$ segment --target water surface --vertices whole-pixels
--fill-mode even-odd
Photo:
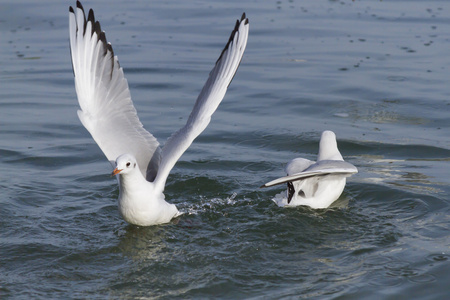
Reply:
[[[142,228],[128,225],[117,215],[118,188],[107,160],[76,117],[77,104],[68,47],[68,6],[76,3],[45,1],[19,1],[0,5],[0,187],[3,192],[0,201],[0,294],[1,298],[213,298],[291,298],[393,299],[399,298],[445,299],[449,293],[449,162],[450,158],[449,117],[449,3],[442,1],[239,1],[161,1],[83,1],[85,8],[93,7],[124,69],[141,122],[162,142],[184,124],[201,88],[222,49],[237,18],[245,11],[250,19],[249,42],[240,69],[207,130],[194,142],[172,171],[165,191],[166,199],[187,213],[171,224]],[[332,130],[337,134],[339,147],[345,159],[358,167],[359,173],[349,179],[345,191],[334,208],[322,210],[279,208],[270,200],[284,188],[258,189],[260,185],[283,174],[284,164],[296,156],[315,160],[321,131]]]

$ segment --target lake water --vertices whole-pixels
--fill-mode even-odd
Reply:
[[[68,48],[68,7],[75,1],[17,1],[0,4],[0,204],[0,298],[28,299],[69,298],[230,298],[443,299],[450,296],[450,175],[450,85],[450,1],[300,1],[296,0],[212,1],[83,1],[84,8],[93,8],[123,66],[141,122],[162,142],[185,123],[203,83],[226,42],[237,18],[245,11],[250,20],[249,42],[242,63],[226,96],[207,129],[185,153],[170,174],[165,192],[167,200],[187,213],[172,224],[142,228],[128,225],[119,217],[117,208],[118,186],[110,175],[111,167],[76,115],[78,108]],[[284,164],[294,157],[316,158],[321,131],[334,130],[342,156],[360,170],[349,181],[336,207],[324,210],[279,208],[270,200],[285,188],[258,189],[260,185],[283,174]]]

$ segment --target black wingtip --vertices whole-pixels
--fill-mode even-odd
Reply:
[[[95,31],[95,18],[94,13],[92,9],[90,9],[88,15],[88,17],[87,22],[91,22],[92,26],[91,27],[91,34],[90,32],[91,36],[92,36]]]
[[[85,20],[85,12],[83,7],[80,1],[79,2],[78,0],[76,5],[79,10],[80,8],[83,13],[83,17]],[[86,27],[86,24],[85,25]]]
[[[111,55],[112,59],[114,57],[114,53],[111,43],[107,43],[106,46],[107,50],[111,52]]]
[[[240,24],[244,21],[244,24],[248,24],[248,18],[246,18],[246,16],[245,11],[242,15],[240,20],[236,20],[236,23],[234,28],[231,33],[228,41],[226,45],[222,51],[219,57],[216,62],[216,64],[219,62],[222,57],[224,53],[229,47],[230,44],[233,40],[235,36],[236,32],[238,32]]]
[[[243,20],[245,25],[249,23],[249,21],[247,17],[246,18],[246,14],[244,11],[243,13],[240,20],[242,22]]]
[[[83,20],[86,20],[86,17],[84,9],[80,1],[77,1],[77,8],[81,10],[83,14]],[[85,34],[86,30],[86,21],[84,21],[83,31],[83,35]]]
[[[105,52],[107,48],[106,43],[107,45],[107,42],[106,37],[104,32],[102,32],[100,22],[95,20],[95,15],[93,9],[89,9],[87,20],[86,17],[85,12],[83,7],[80,1],[77,1],[77,8],[81,9],[83,16],[84,22],[83,26],[84,32],[83,30],[83,35],[87,34],[86,33],[86,31],[87,25],[90,21],[92,25],[92,31],[90,32],[91,36],[95,33],[97,34],[98,39],[102,41],[105,45]],[[73,8],[70,5],[69,10],[71,13],[75,13]]]
[[[89,33],[91,38],[95,32],[98,40],[103,44],[103,55],[106,56],[109,52],[111,63],[111,78],[113,73],[114,67],[114,52],[110,43],[107,42],[106,36],[104,31],[102,31],[99,21],[96,21],[93,9],[89,9],[87,20],[86,15],[83,7],[80,1],[77,1],[76,4],[77,8],[80,9],[83,14],[84,24],[78,24],[77,23],[77,28],[81,25],[83,26],[83,36],[86,35],[87,24],[91,22],[91,32]],[[69,12],[75,14],[73,7],[69,6]]]
[[[233,40],[236,33],[239,29],[239,24],[241,24],[241,21],[237,20],[236,21],[236,25],[235,23],[233,31],[231,31],[230,38],[229,38],[227,43],[220,54],[219,58],[217,59],[216,64],[222,57],[226,50],[227,52],[228,48]]]
[[[104,44],[105,48],[104,46],[104,51],[103,55],[106,55],[107,49],[107,42],[105,32],[101,31],[98,37],[98,39]]]
[[[222,51],[219,57],[216,62],[216,66],[222,58],[224,54],[227,50],[234,39],[236,35],[236,34],[239,30],[240,24],[242,24],[243,21],[245,26],[246,25],[249,24],[249,21],[247,17],[246,16],[245,11],[242,15],[240,21],[239,19],[237,20],[234,28],[226,45]],[[235,72],[229,83],[227,87],[227,89],[233,80],[236,74],[236,72]],[[238,66],[239,67],[241,61],[239,61]]]
[[[102,32],[100,23],[97,21],[96,21],[93,27],[93,31],[96,33],[99,38],[101,33]]]

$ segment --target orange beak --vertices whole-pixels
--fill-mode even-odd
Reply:
[[[111,177],[116,175],[120,173],[122,170],[122,169],[115,168],[111,174]]]

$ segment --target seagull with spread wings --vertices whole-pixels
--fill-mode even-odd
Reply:
[[[75,80],[75,87],[80,107],[78,114],[79,118],[103,152],[114,168],[113,175],[117,175],[119,186],[119,196],[118,203],[119,211],[124,220],[134,225],[145,226],[166,223],[181,214],[174,204],[166,202],[163,192],[168,175],[175,164],[197,136],[207,127],[213,114],[222,100],[238,68],[247,44],[249,23],[244,13],[237,22],[226,45],[211,72],[195,103],[186,125],[173,134],[161,149],[156,138],[144,128],[138,117],[131,98],[127,81],[111,46],[106,40],[105,33],[95,19],[93,9],[89,10],[87,19],[82,4],[78,1],[76,7],[69,7],[69,26],[71,58]]]

